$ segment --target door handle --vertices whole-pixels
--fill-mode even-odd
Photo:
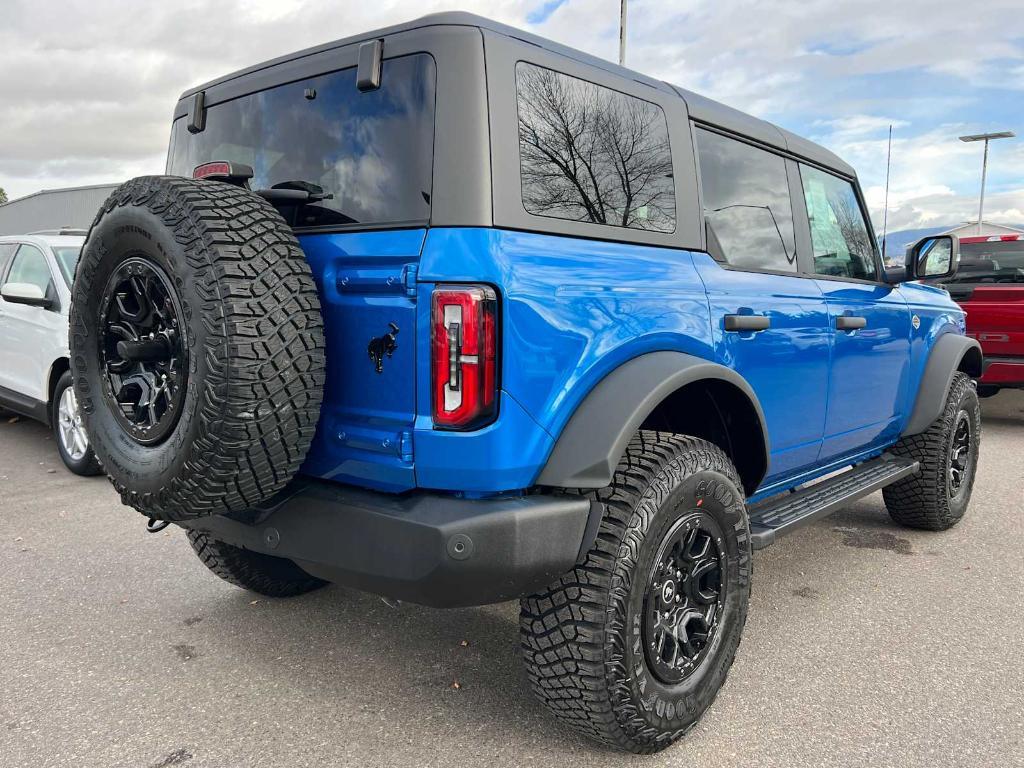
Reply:
[[[770,328],[770,317],[763,315],[739,315],[733,314],[724,316],[724,327],[726,331],[733,332],[758,332]]]
[[[865,328],[867,324],[866,318],[861,316],[852,316],[845,315],[836,317],[836,325],[837,329],[845,331],[851,331]]]

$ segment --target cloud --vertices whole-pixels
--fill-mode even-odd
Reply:
[[[988,0],[969,9],[952,0],[779,0],[751,3],[743,0],[630,0],[627,60],[631,67],[771,120],[829,146],[859,169],[876,221],[880,225],[887,125],[894,124],[890,227],[958,221],[975,215],[981,149],[956,142],[959,133],[1008,128],[1024,135],[1024,39],[1009,20],[1019,16],[1019,0]],[[110,0],[6,1],[0,36],[0,185],[13,197],[47,186],[119,180],[140,172],[161,172],[168,139],[170,111],[179,94],[189,86],[274,56],[439,10],[463,8],[533,31],[607,59],[618,57],[618,0],[379,0],[374,3],[331,4],[312,0],[192,0],[163,4]],[[1024,206],[1024,138],[992,147],[987,218],[1017,215]]]

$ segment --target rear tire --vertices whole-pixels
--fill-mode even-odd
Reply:
[[[244,189],[220,182],[172,177],[140,177],[123,184],[105,201],[89,233],[75,276],[70,322],[73,382],[91,445],[125,503],[153,518],[174,521],[250,509],[276,494],[294,477],[308,452],[318,421],[325,375],[323,324],[316,285],[294,234],[270,203]]]
[[[190,544],[203,563],[215,574],[233,585],[267,596],[280,598],[297,596],[325,586],[327,582],[309,575],[291,560],[245,550],[223,542],[206,533],[189,530],[187,534]]]
[[[966,374],[957,372],[953,378],[943,412],[925,432],[904,438],[891,450],[894,454],[916,460],[921,464],[919,473],[886,487],[883,492],[886,508],[894,521],[908,527],[937,531],[948,529],[961,520],[969,504],[977,467],[981,430],[980,406],[974,383]]]
[[[692,728],[717,695],[732,664],[746,618],[751,570],[749,526],[741,483],[733,465],[718,447],[697,438],[643,431],[632,439],[609,487],[586,495],[606,505],[596,541],[583,563],[544,590],[521,601],[520,635],[526,668],[536,695],[558,718],[583,733],[622,750],[647,754],[667,747]]]

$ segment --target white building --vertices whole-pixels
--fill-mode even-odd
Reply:
[[[1010,226],[996,224],[983,220],[980,234],[978,230],[977,222],[966,222],[958,226],[944,232],[941,234],[951,234],[961,237],[1011,235],[1024,234],[1024,229]]]
[[[67,228],[86,229],[90,226],[99,208],[113,190],[117,188],[118,184],[107,184],[40,191],[11,201],[0,206],[0,235],[19,235],[37,231]]]

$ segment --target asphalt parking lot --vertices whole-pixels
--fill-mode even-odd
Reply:
[[[218,580],[201,565],[178,528],[150,536],[142,517],[122,506],[105,478],[80,479],[63,469],[46,428],[25,420],[0,422],[0,766],[186,766],[560,766],[1024,766],[1024,393],[1004,393],[985,402],[982,458],[969,517],[950,533],[932,534],[895,528],[877,494],[756,554],[751,614],[734,669],[714,708],[684,742],[654,757],[638,758],[610,752],[564,730],[534,702],[518,661],[516,604],[445,612],[406,604],[395,610],[374,597],[334,586],[294,600],[260,599]]]

